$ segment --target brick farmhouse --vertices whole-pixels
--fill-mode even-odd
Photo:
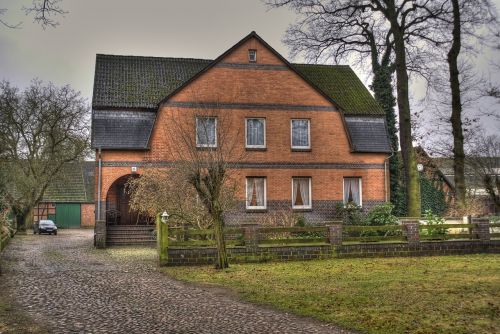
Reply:
[[[384,112],[349,66],[297,64],[290,63],[253,31],[215,60],[105,55],[97,54],[92,109],[92,145],[96,153],[96,210],[98,219],[121,225],[143,224],[145,219],[129,210],[128,199],[124,186],[128,178],[149,168],[167,168],[172,162],[171,151],[177,143],[167,141],[163,131],[173,118],[178,122],[194,118],[204,108],[215,107],[233,120],[237,150],[245,153],[244,159],[233,165],[237,170],[240,186],[237,195],[240,204],[226,216],[228,224],[259,222],[267,215],[279,212],[299,212],[309,223],[317,224],[334,217],[337,204],[352,201],[365,208],[385,202],[388,197],[388,181],[387,159],[391,154]],[[217,117],[197,117],[191,129],[201,150],[217,146]]]

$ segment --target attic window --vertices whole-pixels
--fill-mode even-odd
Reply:
[[[256,62],[257,58],[257,50],[253,49],[249,49],[248,52],[249,62]]]

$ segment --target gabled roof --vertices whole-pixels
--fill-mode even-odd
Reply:
[[[358,152],[377,152],[386,153],[391,152],[384,117],[384,112],[350,67],[342,65],[291,64],[254,32],[252,32],[214,60],[174,58],[139,57],[129,56],[97,55],[93,102],[93,113],[92,147],[99,147],[109,149],[147,149],[150,135],[154,124],[154,113],[149,113],[145,110],[153,112],[157,110],[158,106],[214,66],[227,55],[251,38],[255,38],[279,58],[287,66],[315,89],[334,105],[340,108],[342,116],[356,116],[360,118],[344,119],[353,151]],[[372,116],[377,116],[375,122]]]
[[[94,196],[94,177],[95,161],[85,161],[81,162],[69,163],[64,165],[60,173],[52,183],[48,187],[42,199],[43,202],[73,202],[78,203],[93,202]]]
[[[92,105],[93,109],[131,108],[138,109],[157,109],[159,103],[167,99],[218,62],[233,50],[251,38],[256,38],[294,71],[335,105],[339,106],[346,115],[384,115],[384,112],[350,67],[346,65],[291,64],[254,32],[252,32],[214,60],[183,58],[169,58],[108,55],[97,54],[96,59],[93,100]]]

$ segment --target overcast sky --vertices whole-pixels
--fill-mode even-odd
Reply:
[[[96,53],[168,57],[215,58],[250,32],[254,30],[279,52],[287,58],[288,51],[281,41],[286,28],[294,19],[294,14],[286,9],[269,10],[258,0],[94,0],[64,0],[61,4],[68,14],[59,19],[60,26],[44,30],[21,11],[21,6],[30,4],[32,0],[1,0],[0,7],[9,9],[1,18],[12,24],[23,22],[20,29],[10,29],[0,26],[0,80],[5,79],[20,87],[26,87],[34,77],[60,85],[69,84],[91,100]],[[495,55],[488,54],[478,56],[481,71],[494,80],[500,79],[499,73],[491,70],[489,63]],[[500,129],[500,124],[484,121],[491,132]],[[368,79],[365,74],[357,72],[367,84]],[[481,108],[488,108],[488,102],[483,102]],[[500,7],[500,0],[493,1]]]

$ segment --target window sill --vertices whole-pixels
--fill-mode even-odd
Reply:
[[[203,151],[210,151],[215,150],[218,148],[215,146],[212,147],[208,146],[198,146],[197,145],[196,150]]]
[[[265,147],[246,147],[246,151],[267,151],[267,148]]]
[[[311,212],[313,211],[312,208],[292,208],[293,212]]]
[[[291,148],[291,151],[294,152],[310,152],[313,150],[310,148]]]
[[[269,211],[266,209],[256,209],[246,208],[246,213],[266,213]]]

